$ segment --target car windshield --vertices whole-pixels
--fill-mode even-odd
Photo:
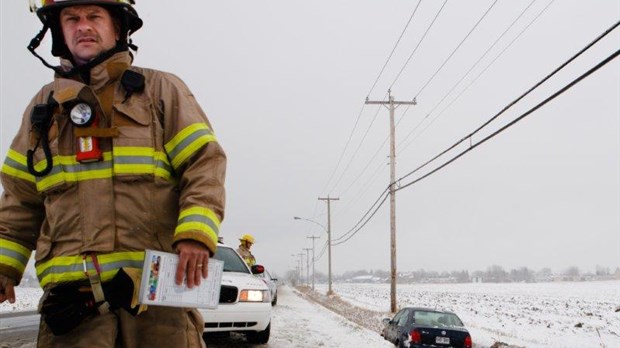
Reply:
[[[224,262],[223,272],[231,272],[250,273],[245,263],[233,249],[228,247],[224,247],[220,245],[215,253],[214,258],[220,260]]]
[[[464,326],[460,319],[454,314],[450,313],[437,312],[429,311],[415,311],[414,313],[413,322],[416,324],[421,325],[443,327],[462,327]]]

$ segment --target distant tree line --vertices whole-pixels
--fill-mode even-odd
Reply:
[[[403,283],[459,283],[480,282],[491,283],[524,282],[570,281],[616,279],[620,279],[620,267],[613,270],[608,267],[596,266],[594,272],[585,272],[576,266],[571,266],[558,273],[546,267],[536,271],[527,267],[514,268],[508,271],[498,265],[491,265],[483,271],[479,270],[471,272],[467,270],[445,271],[440,272],[421,269],[407,272],[398,272],[398,282]],[[333,282],[371,282],[380,283],[389,282],[391,272],[384,270],[358,270],[345,272],[341,274],[333,275]],[[306,284],[305,273],[301,276],[295,271],[290,271],[285,277],[294,283]],[[328,279],[326,274],[317,272],[315,278],[315,283],[325,283]]]

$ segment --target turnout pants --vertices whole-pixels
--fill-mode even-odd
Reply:
[[[113,310],[106,314],[93,316],[86,319],[79,325],[68,333],[60,336],[55,336],[47,326],[42,319],[40,324],[37,347],[41,348],[56,347],[61,348],[72,347],[115,348],[166,347],[183,348],[206,347],[202,337],[204,322],[199,312],[195,309],[149,306],[147,310],[134,317],[123,309]]]

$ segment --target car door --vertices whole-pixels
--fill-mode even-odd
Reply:
[[[396,323],[395,322],[396,328],[396,338],[397,338],[399,342],[406,342],[408,339],[409,332],[408,327],[409,318],[410,314],[410,310],[408,309],[404,309],[402,310],[401,311],[401,315]]]
[[[406,317],[406,312],[403,308],[403,310],[399,311],[388,324],[386,332],[386,337],[390,342],[395,343],[398,336],[398,323],[404,315]]]

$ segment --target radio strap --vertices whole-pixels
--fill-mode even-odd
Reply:
[[[100,273],[101,273],[100,267],[95,253],[91,253],[89,254],[84,254],[83,259],[83,263],[84,271],[89,280],[95,301],[97,305],[98,310],[100,314],[106,314],[109,310],[109,304],[106,300],[102,286]],[[89,273],[87,266],[87,258],[90,254],[96,273]]]

